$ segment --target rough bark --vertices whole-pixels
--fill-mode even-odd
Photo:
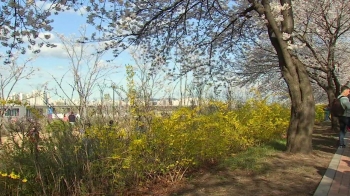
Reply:
[[[263,0],[262,4],[264,7],[264,13],[268,22],[267,26],[270,40],[277,53],[279,61],[279,65],[282,75],[288,86],[291,103],[291,115],[289,127],[287,133],[287,152],[296,153],[308,153],[312,152],[312,135],[314,123],[315,111],[315,105],[311,83],[304,65],[293,52],[292,50],[288,49],[288,45],[287,41],[293,41],[291,39],[287,40],[283,39],[282,33],[287,33],[292,34],[294,26],[293,21],[293,13],[291,8],[282,12],[284,20],[279,27],[270,10],[270,2],[267,0]],[[285,2],[291,5],[291,0],[280,0],[282,6]]]
[[[292,57],[292,61],[295,68],[296,73],[285,73],[292,76],[291,78],[287,77],[286,80],[289,86],[294,86],[290,88],[291,104],[291,116],[290,123],[287,134],[287,151],[293,153],[297,152],[306,153],[310,153],[312,150],[312,134],[314,125],[315,113],[315,106],[313,94],[311,85],[309,80],[308,75],[304,66],[296,57]]]

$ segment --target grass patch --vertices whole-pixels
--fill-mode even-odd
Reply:
[[[284,138],[283,140],[281,139],[279,140],[275,140],[270,142],[266,144],[266,147],[271,148],[274,150],[279,151],[285,151],[286,149],[286,141]]]
[[[243,152],[236,154],[229,158],[224,161],[220,164],[220,168],[229,168],[234,170],[237,169],[244,170],[248,170],[255,173],[260,173],[268,171],[271,167],[269,164],[267,164],[265,160],[267,159],[273,154],[277,151],[284,151],[286,147],[286,141],[284,140],[276,140],[261,146],[252,147]]]

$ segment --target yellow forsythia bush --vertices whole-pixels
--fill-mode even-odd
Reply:
[[[323,122],[325,117],[324,118],[325,113],[324,108],[327,106],[324,104],[317,104],[315,107],[315,122]]]
[[[239,109],[235,110],[227,110],[228,106],[224,103],[218,102],[210,102],[209,105],[194,109],[188,108],[182,108],[174,112],[168,117],[153,116],[150,130],[145,133],[136,132],[128,133],[129,137],[121,140],[119,131],[104,133],[105,130],[99,130],[99,134],[94,135],[99,138],[100,148],[107,148],[104,144],[109,143],[114,145],[118,143],[124,143],[123,149],[119,149],[114,146],[110,156],[118,163],[120,169],[116,169],[118,178],[135,182],[141,181],[145,176],[160,175],[165,175],[174,180],[178,179],[187,170],[205,163],[211,162],[216,162],[227,157],[229,154],[243,150],[251,146],[258,145],[281,137],[287,129],[289,117],[289,109],[277,104],[267,104],[265,100],[260,100],[256,101],[249,101]]]
[[[290,112],[289,108],[284,107],[277,103],[267,104],[267,100],[249,100],[240,108],[236,112],[239,118],[239,122],[249,127],[248,133],[255,143],[259,144],[267,142],[277,138],[286,133],[289,121]]]
[[[1,172],[0,170],[0,186],[3,195],[16,195],[16,191],[21,189],[27,181],[27,179],[25,178],[21,178],[21,176],[13,171],[11,173]]]
[[[78,133],[76,129],[67,129],[64,123],[53,124],[45,128],[53,133],[47,138],[42,138],[38,152],[38,158],[30,150],[18,149],[18,156],[13,152],[13,163],[7,160],[7,168],[20,166],[14,170],[21,170],[28,178],[24,191],[30,195],[37,195],[45,190],[47,194],[54,195],[59,192],[68,195],[84,195],[98,193],[109,195],[123,195],[123,190],[129,189],[133,186],[137,186],[151,180],[164,178],[170,181],[178,181],[188,171],[206,164],[217,163],[231,155],[252,146],[259,145],[281,137],[287,131],[290,109],[274,103],[269,103],[265,100],[256,99],[247,102],[234,109],[230,109],[228,104],[217,101],[211,101],[201,107],[191,108],[184,107],[176,110],[167,116],[158,116],[154,113],[147,113],[148,124],[145,129],[139,129],[137,119],[127,119],[127,123],[119,122],[115,125],[110,126],[97,124],[93,124]],[[32,162],[38,162],[40,167],[40,178],[38,177]],[[44,179],[46,184],[39,186],[37,179]],[[23,161],[19,164],[15,162],[22,159],[26,156],[30,161]]]
[[[90,129],[87,134],[92,138],[97,138],[99,147],[99,154],[104,156],[111,157],[118,166],[113,165],[116,172],[114,178],[122,179],[130,181],[135,181],[135,177],[141,180],[146,172],[150,175],[157,174],[168,175],[176,180],[174,175],[183,172],[191,168],[196,167],[204,163],[220,161],[232,153],[240,151],[252,146],[261,144],[281,137],[287,129],[289,117],[289,109],[277,104],[269,104],[264,100],[251,100],[244,104],[241,108],[234,110],[229,110],[227,104],[220,102],[209,102],[208,105],[198,108],[181,108],[173,112],[169,117],[153,116],[150,130],[145,133],[136,132],[126,133],[123,129],[119,130],[106,127],[102,129]]]

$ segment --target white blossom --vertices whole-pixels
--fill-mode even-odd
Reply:
[[[283,32],[282,35],[283,40],[287,40],[290,39],[291,35],[287,33]]]

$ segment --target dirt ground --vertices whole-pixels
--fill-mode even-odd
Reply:
[[[313,195],[336,150],[337,134],[330,130],[330,124],[325,123],[315,126],[313,138],[314,152],[310,155],[298,155],[288,154],[282,151],[274,152],[268,156],[260,163],[262,169],[258,170],[240,169],[219,169],[211,168],[206,170],[202,170],[188,177],[181,182],[176,184],[157,186],[150,189],[147,194],[144,191],[142,195],[192,196],[232,196],[236,195],[259,196],[296,196],[294,195],[302,196]]]

